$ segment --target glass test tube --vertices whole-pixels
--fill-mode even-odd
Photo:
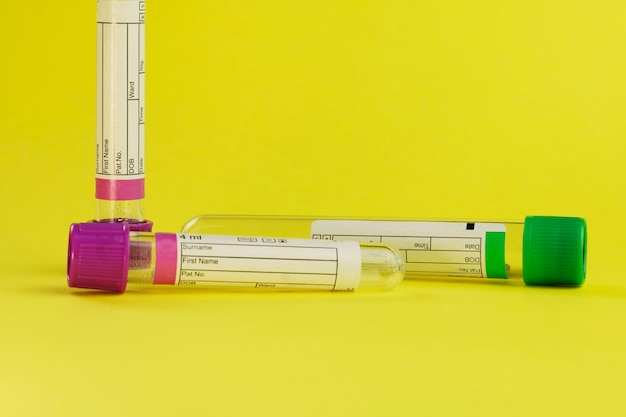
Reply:
[[[72,224],[70,231],[68,254],[68,286],[124,292],[127,282],[142,284],[168,284],[182,286],[231,288],[264,291],[273,289],[347,291],[366,289],[393,289],[404,277],[404,266],[400,253],[385,244],[367,243],[360,244],[353,241],[338,242],[307,239],[217,235],[131,232],[127,223],[92,223]]]
[[[97,0],[97,86],[96,167],[96,222],[125,222],[138,225],[135,229],[140,230],[145,222],[143,208],[145,172],[145,37],[145,0]],[[151,223],[142,229],[149,231]]]
[[[274,235],[325,240],[355,240],[361,242],[376,242],[388,244],[399,250],[406,264],[406,277],[446,277],[511,279],[522,278],[527,285],[579,286],[584,282],[586,274],[587,231],[585,219],[571,217],[529,216],[524,221],[482,222],[470,220],[444,221],[427,221],[411,219],[371,219],[269,216],[202,215],[190,220],[181,231],[186,233],[235,234],[243,232],[254,235]]]

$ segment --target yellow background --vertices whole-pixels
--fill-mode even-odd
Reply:
[[[0,169],[4,193],[0,207],[0,416],[338,415],[622,416],[626,414],[626,276],[624,272],[626,119],[626,4],[622,0],[326,1],[148,1],[147,180],[146,213],[160,231],[177,231],[188,218],[201,213],[282,214],[449,218],[519,219],[528,214],[585,216],[589,226],[588,282],[580,289],[527,288],[522,286],[428,281],[405,281],[395,292],[380,294],[231,294],[155,289],[112,295],[69,290],[64,282],[68,224],[94,217],[95,57],[95,1],[71,2],[33,0],[3,2],[0,14]]]

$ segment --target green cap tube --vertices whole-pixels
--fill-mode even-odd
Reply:
[[[586,274],[587,242],[587,227],[584,219],[575,217],[529,216],[525,218],[523,241],[523,279],[526,285],[561,286],[581,286],[585,280]]]

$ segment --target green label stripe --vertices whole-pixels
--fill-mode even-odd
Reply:
[[[485,246],[486,272],[488,278],[507,278],[505,259],[505,232],[486,232]]]

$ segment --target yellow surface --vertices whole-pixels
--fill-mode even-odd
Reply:
[[[230,294],[158,288],[112,295],[69,290],[64,282],[68,224],[92,218],[95,112],[95,2],[3,1],[0,23],[0,171],[3,184],[0,303],[0,416],[217,416],[240,415],[303,416],[466,416],[622,416],[626,414],[626,276],[624,272],[626,117],[626,3],[620,0],[572,1],[347,1],[148,1],[147,213],[161,231],[176,231],[188,218],[201,213],[357,215],[444,218],[521,218],[528,213],[586,216],[590,230],[588,282],[580,289],[527,288],[522,286],[430,281],[404,282],[395,292],[380,294]]]

